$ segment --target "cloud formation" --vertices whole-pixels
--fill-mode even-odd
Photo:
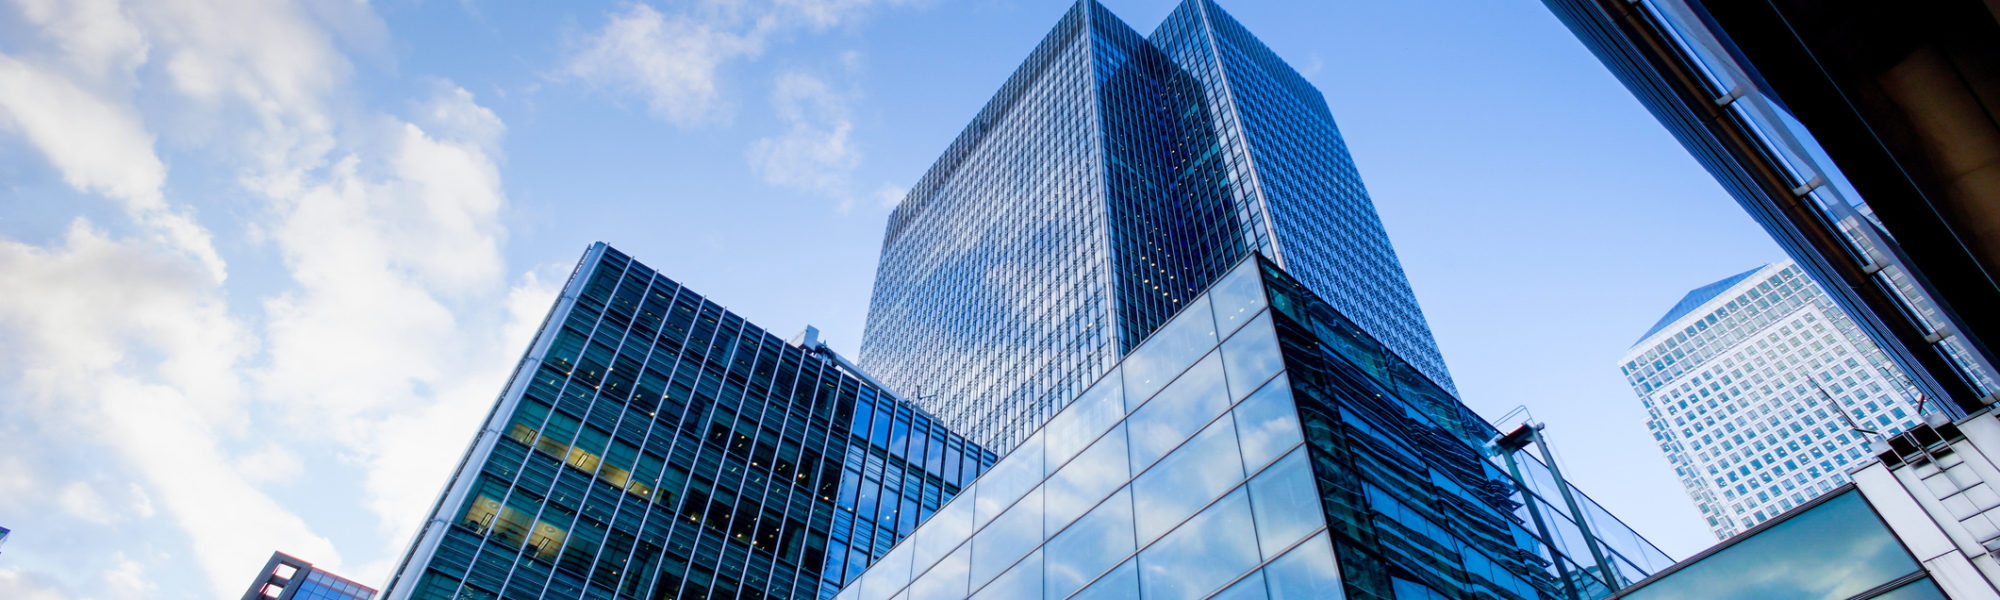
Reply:
[[[0,53],[0,139],[31,147],[74,191],[108,200],[117,217],[77,217],[57,239],[34,243],[0,236],[0,288],[33,292],[0,295],[0,408],[33,424],[17,443],[51,445],[87,455],[73,472],[9,460],[0,469],[57,492],[53,506],[85,526],[130,528],[159,515],[189,547],[106,557],[95,580],[59,580],[28,570],[0,571],[0,597],[67,598],[71,588],[149,598],[153,575],[199,569],[213,594],[232,594],[272,550],[281,548],[339,570],[343,556],[279,496],[307,468],[347,467],[365,474],[356,494],[395,545],[405,540],[503,380],[517,350],[555,293],[547,277],[512,275],[503,257],[505,192],[498,165],[505,125],[466,90],[442,81],[404,117],[356,101],[352,66],[338,47],[379,43],[380,22],[368,10],[280,2],[169,0],[150,2],[17,0],[3,7],[33,29],[17,53]],[[157,154],[162,136],[176,135],[197,153],[181,157],[232,172],[240,194],[250,198],[247,246],[276,254],[276,276],[234,288],[212,230],[169,183],[171,162]],[[91,473],[132,473],[128,490],[94,483]],[[172,122],[150,122],[142,106],[159,107]],[[192,563],[152,568],[159,556]],[[320,448],[314,459],[302,458],[296,447]]]
[[[853,203],[851,175],[863,157],[849,138],[853,128],[846,96],[836,92],[822,79],[802,73],[793,72],[780,75],[775,82],[771,100],[774,111],[786,128],[782,134],[753,141],[746,154],[753,170],[768,184],[831,196],[840,200],[843,211]]]

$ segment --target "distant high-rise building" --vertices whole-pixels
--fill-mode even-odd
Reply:
[[[318,568],[303,560],[281,552],[274,552],[256,580],[242,596],[242,600],[373,600],[376,590]]]
[[[996,458],[889,393],[806,334],[790,344],[600,242],[586,252],[384,593],[389,600],[526,598],[569,599],[765,598],[779,600],[829,597],[952,496]]]
[[[1252,254],[1207,292],[1186,299],[1183,309],[847,588],[840,600],[1391,599],[1596,600],[1664,568],[1669,560],[1526,448],[1542,449],[1539,429],[1523,425],[1503,435],[1402,358],[1271,263]]]
[[[1620,368],[1648,410],[1648,427],[1718,539],[1735,535],[1847,482],[1849,464],[1868,456],[1869,430],[1885,435],[1907,430],[1922,421],[1914,389],[1879,348],[1790,260],[1744,272],[1690,291],[1627,352]],[[1924,410],[1943,410],[1933,402]]]
[[[999,451],[1017,443],[1241,258],[1255,251],[1275,261],[1450,393],[1453,383],[1321,93],[1210,0],[1183,1],[1149,37],[1143,37],[1093,0],[1077,1],[914,187],[888,220],[860,358],[861,365],[962,433]]]
[[[1992,1],[1778,0],[1543,0],[1554,12],[1769,233],[1921,390],[1962,416],[2000,400],[2000,353],[2000,226],[2000,114],[1993,109],[2000,88],[2000,14]]]

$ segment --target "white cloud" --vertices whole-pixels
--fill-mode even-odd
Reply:
[[[822,30],[855,20],[877,6],[909,4],[906,0],[704,0],[667,14],[637,2],[609,15],[603,28],[587,34],[561,70],[563,74],[592,86],[645,100],[652,116],[684,128],[727,122],[733,105],[722,90],[727,66],[757,58],[777,36],[793,30]],[[850,51],[839,58],[851,67],[860,56]]]
[[[784,133],[754,141],[748,149],[748,160],[753,170],[768,184],[832,196],[840,200],[843,211],[852,203],[851,174],[861,161],[861,154],[849,138],[853,128],[845,95],[835,91],[822,79],[802,73],[793,72],[780,75],[776,80],[771,100],[773,109],[786,127]]]
[[[100,525],[109,525],[116,520],[117,515],[96,491],[94,487],[80,481],[73,481],[63,487],[56,499],[65,513],[84,521]]]
[[[12,566],[0,568],[0,596],[12,600],[72,600],[75,596],[47,575]]]
[[[908,188],[885,182],[876,189],[875,196],[881,208],[895,208],[907,197]]]
[[[163,499],[167,511],[201,551],[194,556],[205,573],[221,590],[276,545],[338,560],[332,545],[309,530],[303,521],[234,473],[222,441],[242,434],[242,385],[235,369],[255,343],[227,313],[216,283],[196,263],[153,243],[111,239],[79,219],[55,248],[42,248],[0,239],[0,289],[35,290],[35,295],[0,295],[0,347],[7,348],[6,364],[20,365],[19,384],[30,397],[16,408],[56,430],[82,430],[134,468]],[[80,492],[70,486],[61,501],[72,511],[110,508],[94,491]]]
[[[154,139],[131,108],[104,98],[51,69],[40,67],[0,54],[0,128],[16,130],[62,173],[65,182],[81,191],[98,193],[121,201],[134,219],[156,230],[173,245],[201,261],[213,278],[222,279],[225,269],[206,232],[184,212],[171,209],[161,195],[167,168],[153,153]]]
[[[299,456],[284,446],[273,441],[268,443],[260,450],[236,456],[232,465],[239,476],[245,480],[259,485],[288,483],[298,478],[304,470],[303,462]]]
[[[725,62],[760,53],[770,20],[760,20],[745,26],[732,27],[731,20],[683,15],[666,16],[644,4],[633,4],[625,12],[613,14],[602,30],[588,37],[565,69],[568,74],[593,85],[643,97],[653,116],[681,126],[705,125],[727,119],[727,108],[718,91],[718,72]]]
[[[157,596],[158,587],[150,580],[143,564],[126,556],[123,552],[114,553],[115,566],[102,577],[101,586],[97,591],[103,593],[105,598],[147,598]]]
[[[117,0],[13,0],[26,22],[36,27],[54,45],[57,52],[85,75],[95,78],[126,76],[146,60],[148,45],[137,25],[133,23]]]

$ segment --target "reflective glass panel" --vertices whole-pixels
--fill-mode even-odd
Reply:
[[[885,599],[908,584],[911,556],[910,545],[904,543],[890,552],[865,571],[861,581],[861,600]]]
[[[1148,600],[1191,600],[1198,598],[1256,566],[1260,561],[1247,497],[1239,489],[1184,524],[1141,553],[1139,557],[1143,596]]]
[[[1269,596],[1265,588],[1264,576],[1261,571],[1251,574],[1222,592],[1213,596],[1208,600],[1267,600]]]
[[[1943,600],[1947,598],[1932,579],[1925,578],[1911,582],[1884,594],[1876,597],[1872,600]]]
[[[973,600],[1039,600],[1043,599],[1042,576],[1042,552],[1038,551],[1017,564],[973,596]]]
[[[970,546],[963,546],[939,562],[928,572],[918,577],[909,589],[909,600],[962,600],[968,592],[968,575]]]
[[[1630,600],[1657,600],[1675,598],[1700,598],[1716,600],[1747,600],[1773,598],[1844,598],[1916,571],[1919,565],[1889,531],[1857,491],[1852,489],[1776,524],[1628,594]]]
[[[921,570],[966,540],[973,530],[974,488],[968,488],[923,524],[913,537],[915,570]]]
[[[972,544],[973,552],[971,580],[975,586],[985,583],[1040,543],[1043,539],[1042,491],[1038,488],[974,536]]]
[[[1324,520],[1318,491],[1305,449],[1300,448],[1257,475],[1250,484],[1250,493],[1259,535],[1259,542],[1265,556],[1272,556],[1299,539],[1323,526]]]
[[[1233,412],[1239,429],[1240,442],[1245,463],[1253,470],[1268,463],[1282,453],[1303,441],[1296,407],[1293,402],[1287,376],[1281,375],[1238,404]]]
[[[1264,569],[1272,600],[1316,600],[1342,597],[1341,584],[1330,540],[1326,534],[1321,534],[1303,543],[1285,555],[1274,561]]]
[[[1070,600],[1128,600],[1139,597],[1139,588],[1137,560],[1129,560],[1089,585],[1086,589],[1071,597]]]
[[[1047,589],[1049,598],[1063,598],[1135,550],[1132,507],[1128,492],[1121,491],[1045,544],[1047,563]]]
[[[1203,296],[1190,304],[1123,360],[1125,393],[1127,398],[1140,399],[1150,396],[1196,359],[1213,347],[1216,341],[1214,322],[1207,297]]]
[[[977,505],[977,524],[982,525],[991,520],[1021,495],[1041,483],[1044,476],[1043,465],[1043,435],[1038,432],[1010,453],[978,480],[979,493],[975,498]]]
[[[1232,399],[1243,397],[1260,386],[1284,367],[1276,335],[1269,314],[1265,313],[1224,342],[1222,348]]]
[[[1046,426],[1047,463],[1053,467],[1065,463],[1079,451],[1089,445],[1108,427],[1123,417],[1125,412],[1119,375],[1114,371],[1076,399]]]
[[[1219,354],[1211,354],[1190,369],[1160,394],[1138,409],[1127,422],[1134,471],[1142,469],[1179,444],[1228,407],[1230,402],[1225,388]]]
[[[1135,480],[1132,487],[1138,521],[1137,531],[1142,542],[1155,539],[1243,480],[1244,473],[1238,453],[1233,425],[1227,416],[1205,429]]]
[[[1056,531],[1087,510],[1105,495],[1131,479],[1123,426],[1120,425],[1049,479],[1046,488],[1046,518],[1048,531]]]
[[[1208,293],[1212,303],[1219,330],[1225,335],[1230,331],[1240,326],[1266,305],[1266,299],[1258,271],[1259,265],[1254,261],[1246,261],[1215,284]]]

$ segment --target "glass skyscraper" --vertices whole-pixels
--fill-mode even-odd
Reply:
[[[588,599],[805,599],[829,597],[993,462],[995,455],[939,427],[937,420],[894,397],[820,344],[786,342],[601,243],[589,248],[382,596],[389,600]]]
[[[1352,599],[1357,600],[1511,599],[1595,600],[1664,568],[1672,561],[1531,455],[1517,441],[1540,439],[1527,427],[1504,436],[1407,361],[1267,260],[1252,256],[1200,294],[1108,371],[841,593],[840,600]]]
[[[1744,272],[1690,291],[1628,351],[1620,367],[1647,409],[1649,430],[1718,539],[1735,535],[1846,483],[1851,464],[1868,457],[1868,436],[1855,428],[1894,435],[1921,422],[1914,389],[1885,354],[1790,260]],[[1945,407],[1933,401],[1925,409],[1940,412]]]
[[[1151,36],[1142,36],[1092,0],[1081,0],[1068,11],[892,213],[887,227],[861,352],[861,365],[959,431],[999,451],[1012,447],[1245,255],[1259,252],[1275,261],[1448,392],[1453,386],[1404,275],[1320,92],[1210,0],[1183,1]]]

